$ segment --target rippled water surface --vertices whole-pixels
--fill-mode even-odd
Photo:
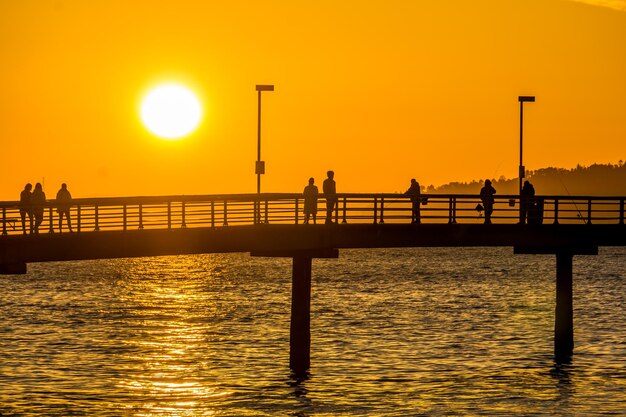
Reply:
[[[313,261],[312,332],[312,367],[308,379],[291,378],[288,366],[291,259],[255,258],[245,254],[168,257],[30,265],[27,276],[0,276],[0,415],[93,416],[277,416],[546,415],[623,415],[626,411],[626,250],[607,248],[597,257],[574,257],[575,354],[571,365],[556,365],[552,359],[555,267],[554,256],[513,256],[511,249],[454,249],[343,250],[339,259]]]

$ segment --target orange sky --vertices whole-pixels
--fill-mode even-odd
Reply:
[[[335,169],[338,192],[404,192],[413,176],[423,185],[501,176],[516,177],[519,154],[519,94],[537,95],[537,102],[525,106],[524,163],[529,168],[626,161],[626,1],[515,0],[401,1],[265,1],[217,2],[202,0],[154,1],[0,0],[0,146],[2,157],[0,200],[16,200],[25,182],[44,181],[48,197],[53,198],[61,182],[67,182],[74,197],[255,192],[257,113],[255,84],[274,83],[277,91],[263,94],[263,156],[268,168],[262,184],[263,191],[300,192],[312,175],[320,186],[327,169]],[[140,124],[138,108],[143,93],[163,80],[188,84],[201,98],[205,111],[203,125],[192,135],[180,141],[164,141],[153,136]]]

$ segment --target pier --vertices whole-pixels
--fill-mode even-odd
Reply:
[[[554,334],[554,353],[556,361],[567,362],[574,350],[573,294],[573,257],[579,255],[597,255],[599,246],[625,246],[624,204],[626,197],[560,196],[538,196],[540,210],[531,224],[519,224],[519,196],[496,196],[492,224],[483,224],[482,213],[476,209],[481,200],[475,195],[420,195],[420,223],[411,223],[411,197],[401,194],[338,194],[338,202],[333,213],[334,224],[324,225],[325,207],[323,195],[318,204],[318,224],[303,224],[303,201],[302,194],[252,194],[74,199],[71,210],[73,233],[69,233],[66,224],[60,234],[54,201],[46,206],[46,216],[38,234],[23,234],[18,202],[1,202],[0,274],[25,274],[29,263],[40,262],[209,253],[247,252],[254,256],[288,257],[293,259],[291,313],[290,367],[297,373],[306,372],[310,365],[310,315],[312,258],[337,258],[343,248],[429,247],[512,247],[514,254],[555,255],[556,282]]]

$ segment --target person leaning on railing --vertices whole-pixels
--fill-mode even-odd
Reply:
[[[316,224],[317,202],[318,197],[319,193],[318,187],[314,185],[314,178],[310,177],[308,184],[304,189],[303,193],[304,201],[304,224],[309,224],[310,217],[313,216],[313,223]]]
[[[325,224],[333,224],[332,216],[335,206],[337,202],[336,189],[336,184],[334,180],[334,171],[327,171],[327,179],[324,180],[323,185],[323,190],[324,196],[326,200],[327,212]]]
[[[63,183],[56,196],[56,200],[58,216],[59,228],[60,233],[62,233],[62,229],[63,217],[65,217],[68,225],[69,231],[72,232],[72,227],[70,215],[70,209],[72,202],[72,197],[65,183]]]
[[[405,193],[405,195],[409,195],[411,197],[412,207],[412,223],[420,223],[421,219],[420,212],[420,194],[421,192],[419,183],[415,179],[411,179],[411,184],[409,189]]]
[[[24,186],[24,190],[20,194],[19,210],[22,224],[23,234],[27,234],[26,227],[26,215],[29,219],[29,226],[28,233],[33,233],[33,224],[32,199],[32,184],[28,183]]]
[[[519,220],[520,224],[531,223],[531,213],[534,208],[534,202],[535,190],[532,184],[527,180],[525,180],[521,191],[520,200],[520,218]]]
[[[480,195],[484,207],[485,213],[485,217],[484,224],[491,224],[491,216],[493,212],[494,198],[496,191],[489,179],[485,180],[485,185],[481,188]]]
[[[38,234],[40,225],[43,221],[44,215],[44,208],[46,201],[46,197],[42,187],[41,183],[36,183],[34,190],[31,197],[32,209],[35,220],[33,231],[34,234]]]

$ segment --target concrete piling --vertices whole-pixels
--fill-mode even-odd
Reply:
[[[555,316],[554,339],[554,354],[556,362],[568,362],[573,354],[574,342],[573,311],[573,255],[570,253],[556,253],[556,299]]]
[[[290,339],[290,367],[294,373],[299,374],[306,373],[310,366],[310,346],[311,342],[310,325],[311,281],[312,259],[310,256],[295,256],[293,260],[292,289],[291,306]]]

